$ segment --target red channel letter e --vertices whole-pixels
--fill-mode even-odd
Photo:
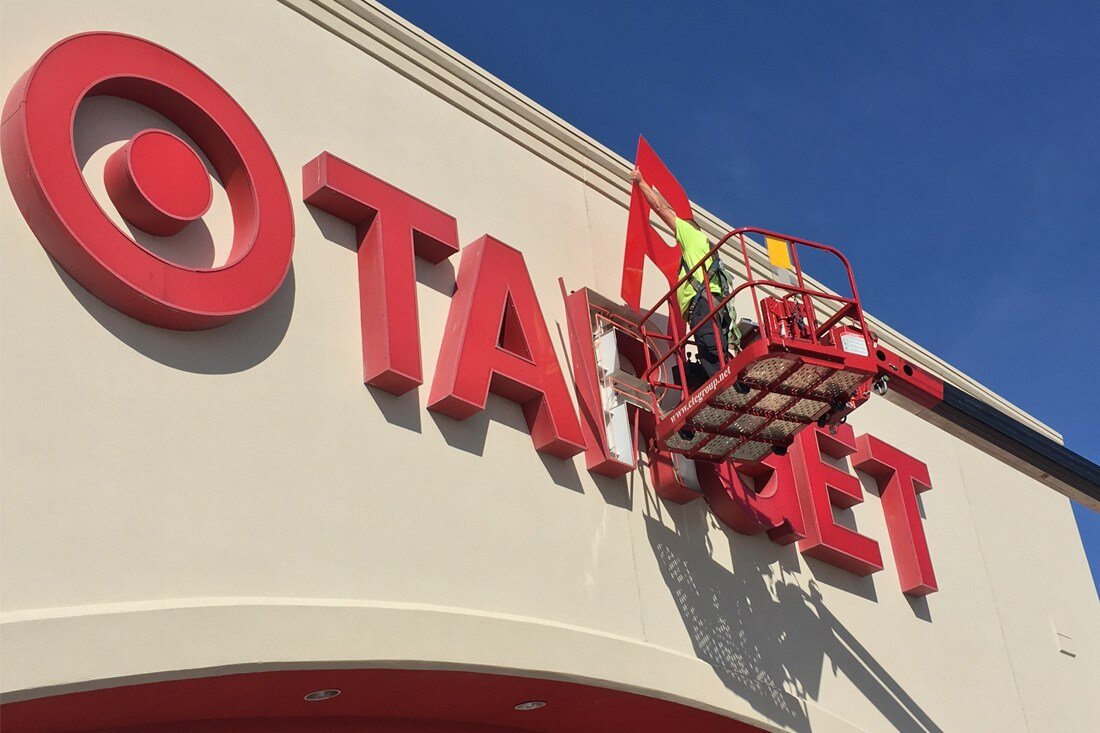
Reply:
[[[883,569],[879,544],[872,539],[835,522],[831,507],[847,509],[863,501],[862,487],[856,476],[825,461],[823,455],[839,460],[856,452],[855,438],[851,425],[839,425],[835,436],[813,427],[802,431],[790,448],[796,483],[804,514],[806,537],[798,543],[799,550],[804,554],[827,562],[857,575],[865,576]]]

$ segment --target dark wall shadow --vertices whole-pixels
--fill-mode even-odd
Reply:
[[[151,235],[126,222],[126,228],[132,238],[145,249],[162,259],[184,267],[198,269],[208,269],[213,267],[217,259],[217,250],[213,236],[205,222],[200,219],[192,222],[177,234],[170,237],[159,237]]]
[[[455,255],[440,263],[434,264],[419,257],[415,258],[416,279],[418,283],[449,297],[453,296],[455,289],[455,269],[454,262],[459,256]],[[355,228],[352,224],[307,204],[306,209],[316,225],[318,230],[326,240],[349,250],[355,254],[358,250],[358,243]],[[353,267],[349,276],[358,277]]]
[[[436,412],[429,411],[428,415],[434,423],[447,444],[452,447],[480,457],[484,455],[493,396],[491,394],[486,409],[460,421]],[[507,422],[510,416],[505,415],[502,421]],[[518,430],[520,428],[513,422],[511,426]]]
[[[808,556],[804,556],[807,568],[815,580],[829,586],[837,588],[874,602],[878,600],[873,576],[859,576],[844,570],[824,561]]]
[[[98,96],[87,99],[79,105],[74,122],[73,145],[78,165],[86,177],[95,175],[102,176],[102,170],[88,171],[87,166],[93,155],[106,146],[126,141],[142,130],[149,128],[163,129],[186,141],[198,155],[217,188],[221,183],[216,171],[200,148],[175,124],[158,113],[135,102],[107,96]],[[162,259],[185,267],[200,268],[212,268],[217,260],[217,247],[212,234],[204,221],[198,220],[190,224],[177,234],[169,237],[153,236],[125,222],[125,230],[138,245]],[[227,240],[224,247],[227,255],[231,244]],[[101,207],[110,206],[109,202],[101,202]]]
[[[700,501],[677,507],[655,498],[676,520],[677,531],[647,515],[646,531],[666,583],[680,613],[697,656],[712,667],[725,686],[773,723],[809,733],[811,729],[807,705],[820,697],[823,668],[827,659],[834,673],[844,674],[897,730],[938,733],[942,730],[844,625],[826,608],[815,580],[810,580],[806,589],[799,585],[797,549],[773,544],[764,536],[744,537],[722,528],[733,559],[732,569],[716,562],[704,536],[710,513]]]
[[[244,371],[259,364],[274,352],[285,336],[291,319],[295,297],[295,282],[293,265],[279,290],[266,304],[218,328],[201,331],[180,331],[159,328],[131,318],[103,302],[83,288],[51,259],[52,264],[60,279],[86,311],[109,332],[136,351],[153,360],[179,370],[202,374],[226,374]]]
[[[932,617],[930,608],[926,596],[915,597],[904,595],[915,616],[920,619],[927,622],[932,622]]]
[[[418,389],[413,389],[400,396],[396,396],[382,389],[369,385],[365,385],[371,397],[386,421],[390,424],[418,433],[422,433],[422,420]]]
[[[556,485],[580,493],[585,493],[574,459],[561,459],[541,453],[537,454],[548,475]]]
[[[216,329],[189,332],[158,328],[136,320],[109,306],[87,291],[50,259],[61,281],[90,315],[117,338],[152,360],[180,370],[205,374],[220,374],[244,371],[264,361],[281,343],[288,329],[295,299],[295,277],[291,266],[281,287],[266,304]],[[213,179],[218,180],[208,160],[179,128],[162,116],[136,103],[110,97],[94,97],[81,104],[74,123],[74,149],[78,166],[83,170],[93,155],[107,145],[127,140],[139,131],[150,127],[168,130],[192,144]],[[210,267],[216,262],[217,245],[206,223],[200,219],[172,237],[155,237],[128,225],[123,230],[139,245],[165,260],[190,267]]]
[[[448,297],[452,297],[456,289],[456,275],[454,263],[458,256],[454,256],[436,265],[419,257],[415,258],[416,279],[419,284],[424,285],[437,292]]]
[[[306,209],[309,213],[321,235],[328,241],[345,248],[354,253],[358,251],[358,243],[354,225],[326,212],[306,204]]]
[[[687,628],[696,655],[712,667],[725,686],[744,699],[769,720],[799,731],[810,731],[805,700],[798,693],[805,682],[797,671],[806,665],[795,658],[821,656],[810,649],[791,647],[783,630],[789,624],[780,621],[774,611],[776,604],[765,583],[763,569],[750,563],[740,563],[732,573],[714,561],[706,544],[705,507],[666,505],[666,512],[675,515],[679,533],[652,518],[646,517],[646,530],[665,581]],[[776,546],[782,554],[794,551]]]
[[[611,478],[594,473],[589,473],[604,501],[613,506],[628,510],[633,509],[633,486],[627,477]]]
[[[490,393],[485,409],[462,421],[458,421],[435,412],[428,413],[449,446],[479,456],[484,455],[490,421],[495,421],[523,434],[529,439],[529,430],[519,404]],[[556,485],[581,493],[584,489],[574,459],[563,460],[539,453],[539,457],[547,474]]]

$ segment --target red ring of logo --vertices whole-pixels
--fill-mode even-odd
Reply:
[[[5,102],[0,145],[6,176],[19,208],[42,246],[75,280],[106,303],[135,318],[162,327],[186,330],[211,329],[263,304],[279,289],[289,269],[293,247],[293,216],[287,186],[276,161],[260,131],[234,99],[205,73],[178,55],[146,40],[112,32],[75,35],[52,46],[16,83]],[[223,182],[232,208],[234,238],[228,263],[222,267],[206,269],[189,268],[163,260],[137,244],[108,218],[85,184],[73,147],[73,124],[77,107],[84,98],[107,94],[141,103],[175,122],[203,150]]]

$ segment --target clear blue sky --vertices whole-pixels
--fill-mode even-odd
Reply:
[[[867,310],[1059,431],[1070,448],[1100,463],[1100,374],[1100,291],[1100,2],[938,2],[552,2],[387,0],[395,11],[624,157],[632,160],[638,134],[644,133],[697,202],[732,224],[761,226],[839,245],[852,260]],[[1100,514],[1074,506],[1095,579],[1100,577]]]

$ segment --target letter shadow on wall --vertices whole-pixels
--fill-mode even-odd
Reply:
[[[416,389],[397,396],[367,384],[366,388],[387,423],[422,434],[420,391],[427,390],[431,382],[431,374],[425,365],[425,382]],[[416,257],[416,282],[448,297],[454,296],[454,266],[449,259],[436,265]],[[325,238],[355,251],[355,230],[346,222],[309,207],[310,214],[316,221]],[[351,233],[345,243],[338,233],[333,233],[330,228],[338,229],[342,227]],[[422,358],[425,351],[421,335],[420,349]],[[472,423],[475,418],[471,417],[466,423]],[[482,449],[485,441],[482,433]]]
[[[490,392],[485,409],[461,422],[434,412],[428,413],[448,446],[479,456],[484,455],[490,421],[499,423],[525,435],[530,434],[520,406]],[[425,384],[400,396],[395,396],[381,389],[366,385],[368,393],[388,423],[418,433],[423,433],[421,391],[428,389],[432,374],[425,364]],[[417,283],[448,297],[454,296],[456,283],[455,266],[450,259],[434,265],[419,257],[414,259]],[[323,238],[355,253],[359,250],[355,229],[351,224],[311,206],[306,206]],[[583,485],[574,460],[562,460],[539,453],[539,457],[548,475],[558,486],[583,493]],[[353,268],[349,277],[355,277]],[[427,351],[422,343],[422,353]]]
[[[448,446],[479,456],[484,454],[490,421],[499,423],[526,436],[530,434],[521,406],[495,394],[490,393],[484,410],[462,421],[457,421],[449,417],[433,412],[428,412]],[[556,485],[581,493],[585,492],[576,465],[576,459],[561,460],[541,453],[536,453],[548,475]]]
[[[420,399],[420,391],[427,388],[426,384],[397,397],[384,390],[365,384],[368,393],[376,406],[388,423],[416,433],[422,433],[422,423]],[[349,250],[354,254],[358,252],[358,242],[354,225],[307,204],[306,208],[314,221],[318,230],[326,240]],[[454,294],[456,281],[454,266],[449,259],[434,265],[416,256],[414,260],[416,281],[450,298]],[[357,265],[353,261],[349,266],[349,278],[357,278]],[[358,301],[355,305],[355,327],[359,328]],[[425,379],[430,381],[431,373],[425,373]]]
[[[51,259],[51,263],[62,281],[76,299],[94,319],[121,341],[148,358],[175,369],[200,374],[229,374],[245,371],[263,362],[281,343],[289,327],[295,296],[294,272],[292,266],[280,288],[267,303],[223,326],[203,331],[178,331],[156,327],[136,320],[114,309],[87,291]]]
[[[221,327],[202,331],[178,331],[151,326],[119,312],[87,291],[51,259],[51,263],[62,281],[76,299],[95,320],[128,346],[151,359],[179,370],[204,374],[224,374],[244,371],[264,361],[281,343],[288,329],[295,299],[295,279],[292,265],[280,288],[267,303]],[[136,103],[111,97],[93,97],[80,105],[74,124],[74,147],[78,163],[92,192],[101,187],[102,162],[108,154],[141,130],[152,127],[167,130],[193,144],[185,133],[164,117]],[[165,259],[189,267],[211,267],[218,254],[214,236],[203,221],[199,219],[171,238],[154,237],[126,224],[131,237],[144,248]],[[205,156],[199,156],[216,182],[217,177]],[[111,205],[103,193],[97,198],[106,211]],[[221,244],[228,249],[230,241]]]
[[[652,497],[647,489],[645,525],[648,537],[663,577],[690,636],[696,657],[710,665],[723,684],[772,722],[808,733],[812,730],[807,705],[819,698],[825,662],[855,685],[896,730],[942,733],[941,729],[827,607],[815,580],[809,580],[805,589],[798,582],[799,563],[795,546],[778,546],[763,535],[744,537],[718,524],[701,500],[680,507]],[[715,528],[720,528],[732,555],[732,569],[712,558],[711,537],[716,537]],[[675,531],[659,519],[663,511],[675,519]]]

